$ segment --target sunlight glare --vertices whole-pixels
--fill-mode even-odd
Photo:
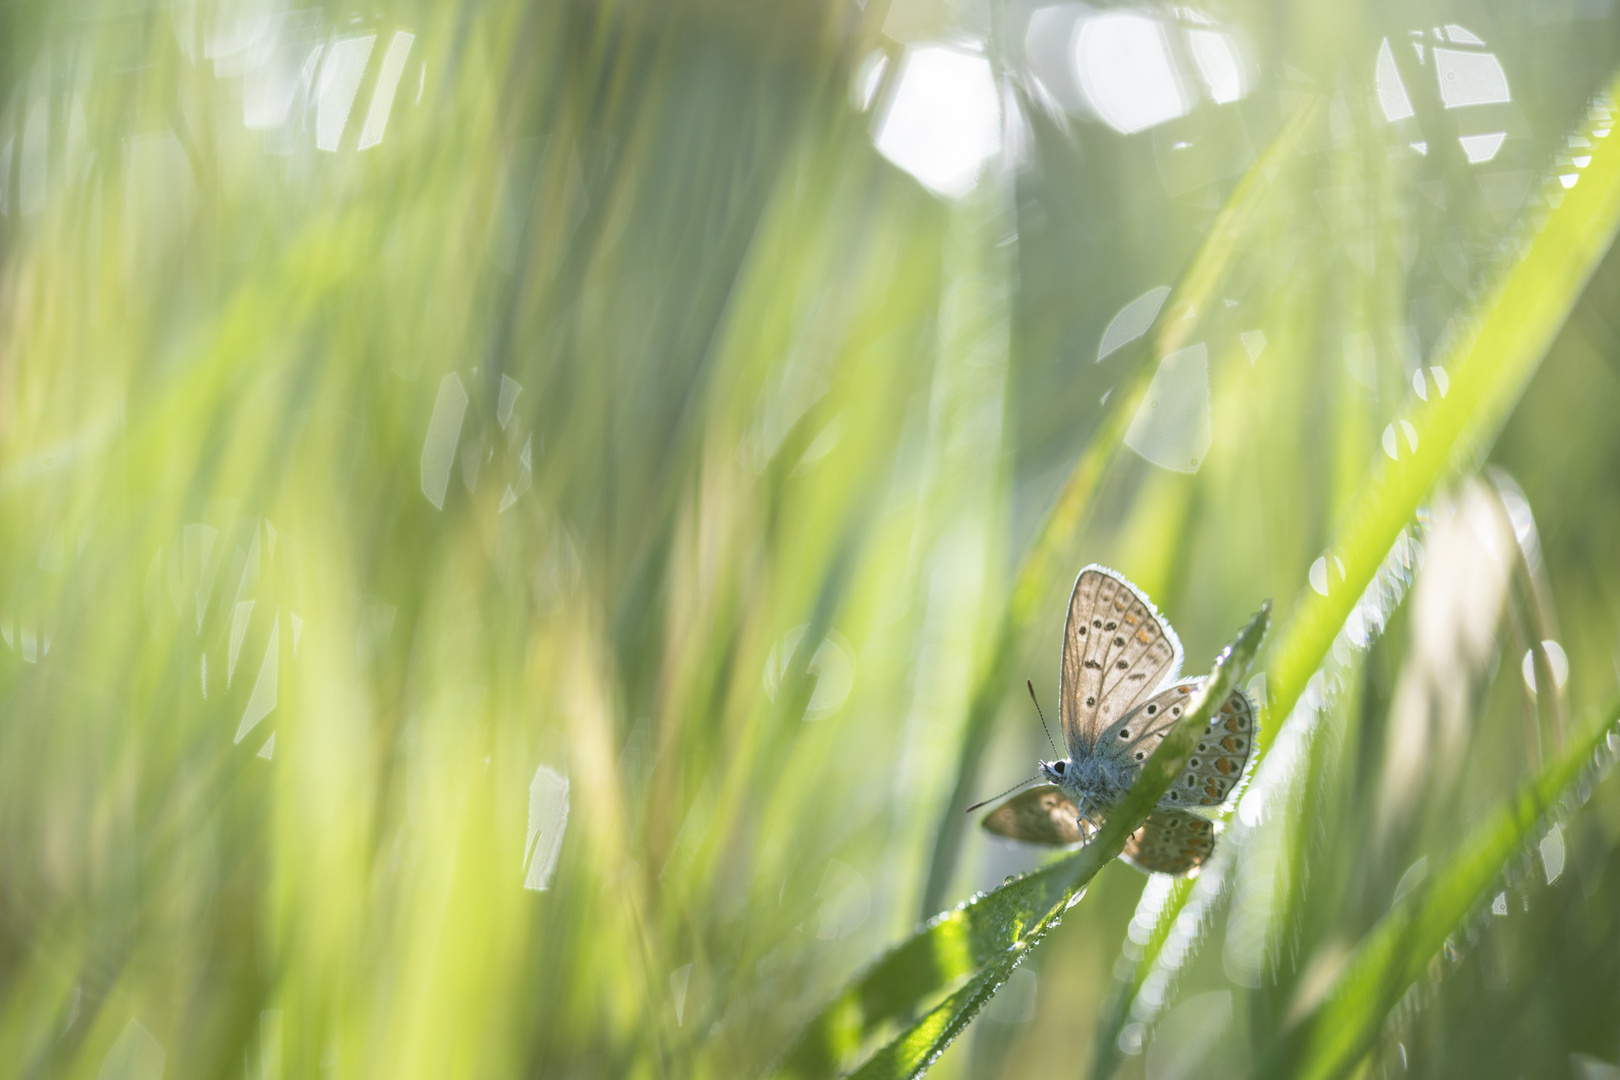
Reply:
[[[875,144],[881,154],[936,194],[959,199],[974,190],[985,164],[1000,152],[1002,139],[1000,102],[989,64],[984,58],[944,46],[929,46],[908,50],[901,63],[896,91],[878,126]]]

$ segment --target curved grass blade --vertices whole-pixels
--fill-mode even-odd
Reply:
[[[1432,958],[1493,889],[1510,861],[1522,853],[1547,815],[1586,774],[1596,758],[1607,764],[1620,742],[1620,703],[1617,699],[1603,710],[1598,721],[1459,844],[1443,869],[1394,905],[1360,942],[1322,1003],[1305,1016],[1259,1071],[1259,1076],[1327,1080],[1346,1075],[1374,1044],[1386,1016],[1410,986],[1422,977]]]
[[[912,938],[878,960],[864,975],[820,1012],[782,1060],[777,1075],[809,1079],[836,1075],[848,1069],[865,1044],[888,1024],[913,1016],[933,997],[965,978],[969,980],[907,1027],[863,1065],[856,1075],[875,1079],[918,1076],[960,1032],[1086,884],[1120,852],[1181,771],[1211,713],[1244,678],[1257,653],[1269,621],[1269,600],[1217,659],[1201,694],[1161,743],[1118,808],[1111,813],[1094,840],[1070,856],[973,899],[929,922]]]
[[[1344,582],[1324,594],[1305,589],[1268,653],[1266,669],[1278,692],[1271,702],[1274,715],[1287,715],[1397,537],[1436,483],[1448,474],[1477,468],[1620,228],[1620,140],[1608,137],[1613,97],[1608,95],[1590,111],[1582,134],[1593,143],[1593,154],[1574,187],[1564,192],[1561,182],[1548,186],[1561,199],[1524,241],[1496,287],[1481,297],[1461,326],[1466,327],[1439,361],[1450,375],[1449,392],[1415,402],[1406,419],[1417,433],[1416,449],[1399,462],[1384,462],[1349,505],[1329,554],[1344,563]],[[1258,735],[1261,753],[1276,739],[1275,723]],[[1619,75],[1609,93],[1620,93]]]
[[[938,826],[921,907],[924,916],[941,906],[954,871],[965,821],[956,808],[967,803],[978,784],[977,769],[1007,685],[1025,635],[1047,595],[1091,505],[1103,477],[1120,446],[1154,375],[1153,364],[1141,364],[1132,382],[1114,395],[1089,443],[1066,480],[1022,562],[1000,618],[986,664],[976,674],[965,724],[957,777]],[[1309,101],[1296,112],[1241,180],[1216,219],[1211,231],[1163,308],[1155,329],[1146,338],[1153,356],[1162,357],[1183,347],[1197,322],[1170,318],[1170,313],[1210,307],[1237,254],[1240,241],[1267,206],[1270,193],[1268,177],[1310,131],[1317,105]]]
[[[1119,1065],[1123,1048],[1122,1035],[1128,1024],[1140,1018],[1151,1024],[1152,1014],[1145,1018],[1138,1016],[1137,999],[1150,978],[1158,972],[1162,983],[1163,952],[1176,926],[1186,921],[1196,927],[1217,901],[1226,873],[1241,856],[1247,830],[1240,826],[1217,852],[1196,881],[1183,878],[1161,896],[1156,910],[1137,914],[1152,919],[1146,941],[1124,977],[1116,977],[1114,987],[1099,1014],[1090,1076],[1109,1077]],[[1406,530],[1378,571],[1358,609],[1376,613],[1379,626],[1403,600],[1410,585],[1417,540],[1414,529]],[[1363,630],[1369,635],[1359,644],[1340,633],[1332,648],[1366,649],[1380,633]],[[1175,967],[1183,966],[1197,947],[1197,934],[1175,952]],[[1295,781],[1255,776],[1255,781],[1283,791]],[[1296,764],[1277,763],[1300,771],[1309,767],[1295,757]],[[1194,903],[1199,907],[1191,913],[1186,908]],[[1297,708],[1292,719],[1302,714]]]
[[[1351,503],[1328,556],[1343,564],[1343,580],[1324,595],[1307,588],[1269,647],[1263,668],[1267,673],[1270,717],[1288,717],[1353,609],[1434,486],[1447,475],[1475,467],[1483,457],[1620,228],[1620,141],[1597,135],[1611,123],[1612,95],[1620,90],[1619,75],[1606,96],[1590,110],[1582,132],[1596,147],[1579,180],[1525,240],[1496,288],[1482,297],[1462,325],[1474,328],[1457,339],[1438,361],[1450,374],[1450,392],[1418,402],[1407,418],[1417,435],[1417,452],[1397,462],[1385,462]],[[1113,1048],[1130,1009],[1134,989],[1104,1013],[1093,1077],[1107,1076],[1117,1062]],[[1165,905],[1150,941],[1162,942],[1187,899],[1188,890],[1179,890]],[[1128,986],[1139,989],[1157,959],[1158,949],[1149,947],[1138,963]],[[1257,765],[1273,743],[1282,724],[1264,724],[1257,737]]]
[[[1155,968],[1175,922],[1175,918],[1189,901],[1196,879],[1178,879],[1170,891],[1165,895],[1156,920],[1127,979],[1115,976],[1115,983],[1100,1011],[1093,1042],[1093,1058],[1089,1077],[1104,1077],[1112,1074],[1120,1059],[1119,1039],[1126,1025],[1130,1022],[1132,1007],[1147,978]]]

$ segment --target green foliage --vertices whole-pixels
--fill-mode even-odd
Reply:
[[[1611,1019],[1620,1008],[1620,793],[1589,761],[1614,719],[1619,527],[1619,148],[1610,133],[1620,24],[1593,5],[1453,5],[1448,20],[1378,4],[1110,10],[1165,46],[1183,111],[1131,133],[1060,66],[1078,62],[1080,7],[951,2],[390,0],[361,9],[234,0],[20,0],[0,7],[0,839],[0,1075],[28,1077],[577,1076],[1021,1076],[1055,1067],[1146,1080],[1253,1075],[1560,1075],[1572,1060],[1620,1064]],[[1048,862],[995,844],[961,810],[1049,753],[1022,684],[1053,693],[1063,605],[1078,567],[1110,564],[1145,588],[1201,660],[1266,596],[1279,601],[1251,688],[1264,691],[1263,761],[1197,880],[1148,879],[1113,857],[1187,748],[1168,742],[1094,844]],[[943,42],[982,78],[1000,147],[955,195],[925,188],[883,136],[913,62]],[[1189,389],[1192,461],[1144,451],[1162,388]],[[1145,333],[1103,355],[1104,332],[1125,305],[1162,287],[1169,295]],[[1260,643],[1257,620],[1213,678],[1235,685]],[[1459,106],[1441,61],[1471,90],[1509,100]],[[973,126],[959,101],[940,139]]]
[[[1612,764],[1620,705],[1611,705],[1578,739],[1495,812],[1461,839],[1443,867],[1400,899],[1359,942],[1323,1003],[1301,1018],[1292,1037],[1280,1042],[1259,1075],[1325,1078],[1347,1075],[1374,1044],[1379,1029],[1401,996],[1423,977],[1429,964],[1487,898],[1488,890],[1500,880],[1505,867],[1523,853],[1550,812],[1566,799],[1583,774],[1594,768],[1594,756],[1604,765]]]
[[[1441,363],[1452,374],[1447,393],[1416,402],[1409,421],[1415,434],[1416,452],[1397,467],[1382,466],[1352,501],[1337,536],[1323,557],[1337,570],[1327,591],[1305,590],[1266,661],[1272,715],[1287,715],[1298,701],[1312,675],[1323,666],[1341,628],[1381,567],[1402,556],[1395,542],[1441,478],[1452,471],[1476,468],[1511,402],[1516,399],[1620,225],[1620,172],[1620,148],[1597,140],[1608,153],[1591,161],[1598,170],[1581,176],[1591,186],[1579,187],[1532,228],[1499,286],[1480,297]],[[1162,909],[1154,936],[1129,983],[1118,993],[1097,1040],[1096,1074],[1107,1074],[1118,1059],[1114,1049],[1132,1003],[1157,959],[1157,949],[1189,896],[1184,888]],[[1610,123],[1606,107],[1588,123],[1581,136]],[[1277,737],[1275,724],[1259,736],[1261,755]],[[1511,844],[1503,859],[1517,852]]]

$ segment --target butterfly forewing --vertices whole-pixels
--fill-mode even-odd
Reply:
[[[1065,628],[1061,676],[1060,713],[1065,742],[1072,759],[1093,751],[1099,734],[1179,670],[1182,648],[1169,624],[1160,618],[1152,605],[1134,586],[1106,568],[1093,565],[1081,571],[1072,594]]]
[[[1122,854],[1129,862],[1146,871],[1170,874],[1182,874],[1203,862],[1213,850],[1215,838],[1213,822],[1184,811],[1159,809],[1128,839]]]
[[[982,822],[984,829],[1003,837],[1027,843],[1057,846],[1066,846],[1082,842],[1088,835],[1077,820],[1079,811],[1057,786],[1045,785],[1020,793],[985,816]]]

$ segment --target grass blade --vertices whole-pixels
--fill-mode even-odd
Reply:
[[[1582,133],[1595,147],[1574,188],[1550,187],[1563,197],[1521,245],[1497,286],[1481,297],[1461,326],[1467,327],[1437,361],[1451,375],[1448,393],[1416,401],[1406,418],[1417,434],[1415,451],[1397,462],[1385,461],[1350,504],[1326,558],[1344,563],[1343,581],[1323,593],[1305,589],[1268,653],[1266,670],[1277,691],[1270,704],[1274,715],[1286,716],[1398,536],[1438,481],[1445,476],[1477,467],[1620,229],[1620,140],[1599,136],[1594,129],[1608,130],[1611,96],[1592,108]],[[1275,740],[1277,724],[1259,735],[1261,753]],[[1620,90],[1618,75],[1609,94]]]
[[[1585,775],[1595,756],[1611,760],[1620,716],[1620,702],[1613,702],[1602,712],[1602,718],[1460,843],[1445,867],[1395,905],[1358,944],[1326,998],[1299,1023],[1259,1071],[1262,1077],[1296,1077],[1302,1080],[1328,1080],[1345,1075],[1373,1045],[1387,1013],[1424,972],[1432,958],[1499,880],[1508,862],[1522,852],[1549,811]]]

